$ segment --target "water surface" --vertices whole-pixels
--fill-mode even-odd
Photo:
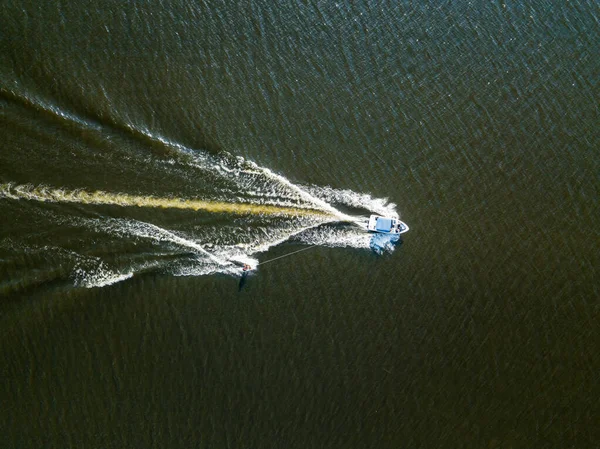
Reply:
[[[0,58],[0,291],[1,441],[5,447],[532,447],[591,447],[600,439],[596,422],[600,412],[596,388],[600,362],[594,337],[599,315],[599,77],[600,9],[595,2],[423,2],[245,2],[97,2],[93,5],[10,1],[1,7]],[[402,244],[375,246],[361,227],[371,212],[398,216],[412,227]],[[259,266],[238,293],[240,269],[231,259]],[[265,262],[305,248],[293,256]]]

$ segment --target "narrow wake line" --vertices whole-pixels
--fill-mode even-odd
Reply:
[[[80,117],[68,111],[64,111],[52,104],[39,98],[33,99],[29,95],[21,93],[17,93],[11,89],[3,86],[0,89],[0,97],[22,104],[26,107],[31,108],[39,112],[59,118],[64,121],[79,124],[82,128],[98,130],[101,130],[101,125],[95,121],[94,121]]]
[[[88,288],[94,288],[103,287],[115,284],[131,278],[135,275],[133,271],[125,273],[117,273],[99,266],[93,274],[87,273],[80,269],[75,269],[75,285],[78,286]]]
[[[113,193],[101,191],[88,192],[83,190],[73,190],[57,189],[45,186],[21,185],[6,183],[0,185],[0,198],[21,199],[45,202],[90,204],[97,205],[113,205],[135,207],[166,208],[200,211],[201,210],[213,213],[225,213],[241,215],[288,215],[295,216],[318,215],[325,216],[333,214],[328,211],[298,207],[267,205],[262,204],[214,202],[194,199],[172,198],[162,198],[150,196],[137,196],[121,193]]]

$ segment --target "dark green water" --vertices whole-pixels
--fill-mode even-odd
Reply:
[[[0,6],[0,444],[6,448],[52,447],[196,447],[209,448],[596,447],[600,438],[598,327],[600,316],[600,191],[600,7],[593,1],[483,2],[226,2],[44,2],[5,0]],[[358,225],[371,213],[398,215],[411,226],[401,246],[374,242]],[[239,269],[230,258],[260,264],[238,293]],[[250,214],[215,210],[222,203],[249,206]],[[213,209],[187,209],[190,200],[208,202]],[[289,257],[263,263],[312,245],[316,246]],[[154,199],[171,207],[148,207]]]

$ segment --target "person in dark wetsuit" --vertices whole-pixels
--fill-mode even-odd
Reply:
[[[243,273],[239,283],[238,290],[238,292],[240,292],[245,284],[248,274],[251,269],[251,268],[248,264],[244,264],[243,269]]]

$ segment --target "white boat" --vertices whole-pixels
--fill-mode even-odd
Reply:
[[[398,235],[406,232],[410,229],[405,223],[398,219],[390,217],[384,217],[376,215],[371,215],[366,229],[370,232],[385,234]]]

